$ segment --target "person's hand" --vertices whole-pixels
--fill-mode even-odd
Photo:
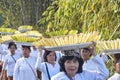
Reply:
[[[3,80],[3,70],[0,75],[0,80]]]
[[[61,53],[64,54],[64,50],[61,50]]]
[[[92,41],[92,45],[90,47],[90,51],[93,56],[96,56],[96,42]]]
[[[0,80],[2,80],[2,76],[0,74]]]

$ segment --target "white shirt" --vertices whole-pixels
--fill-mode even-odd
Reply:
[[[108,61],[108,57],[106,53],[104,52],[99,53],[101,54],[101,57],[105,63],[106,62]]]
[[[30,56],[31,57],[25,58],[23,57],[18,60],[17,61],[15,65],[15,68],[14,67],[13,80],[36,80],[36,69],[35,70],[36,58],[32,56]],[[28,63],[30,63],[28,64]],[[29,65],[30,64],[30,66]],[[32,66],[30,67],[30,66]],[[32,67],[32,69],[31,68]],[[27,61],[26,61],[27,60]],[[34,72],[33,72],[34,71]]]
[[[10,52],[9,54],[6,55],[3,63],[3,70],[6,70],[7,68],[7,76],[13,76],[14,67],[16,62],[21,56],[21,54],[17,53],[15,53],[15,54],[11,56]]]
[[[37,58],[38,57],[38,53],[39,53],[38,49],[34,50],[31,50],[30,56],[33,56]]]
[[[95,72],[94,71],[96,72],[98,69],[93,60],[91,59],[86,61],[85,61],[83,65],[83,70],[91,71]]]
[[[8,44],[2,44],[3,51],[4,50],[8,50]]]
[[[58,61],[59,61],[59,60],[62,56],[63,54],[59,51],[55,51],[57,59],[55,60]]]
[[[116,73],[107,80],[120,80],[120,74]]]
[[[36,69],[42,72],[42,80],[49,80],[46,68],[45,63],[47,64],[48,68],[48,69],[50,76],[51,77],[60,72],[60,67],[58,63],[56,62],[54,66],[51,64],[47,62],[43,62],[42,64],[41,57],[38,57],[36,65]]]
[[[50,79],[52,80],[70,80],[64,72],[61,72],[57,74]],[[74,78],[72,79],[75,80],[84,80],[86,79],[81,79],[79,75],[80,74],[76,74]]]
[[[8,52],[4,50],[3,49],[2,45],[0,45],[0,61],[4,61],[3,60],[5,56],[5,54],[6,56]]]
[[[98,72],[92,72],[83,70],[83,72],[81,73],[76,74],[74,78],[72,79],[75,80],[106,80],[109,74],[108,70],[105,65],[103,61],[99,56],[95,56],[93,59],[93,60],[97,66],[98,68]],[[57,74],[58,75],[53,76],[51,80],[69,80],[69,79],[65,74],[64,72],[61,72]]]

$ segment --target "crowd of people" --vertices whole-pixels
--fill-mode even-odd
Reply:
[[[96,44],[97,43],[93,42],[92,46],[80,49],[79,52],[74,51],[76,50],[57,51],[51,51],[41,47],[42,46],[37,47],[23,44],[19,45],[15,44],[14,42],[10,42],[8,45],[2,44],[0,46],[0,68],[1,66],[0,80],[108,80],[120,80],[120,57],[119,59],[115,59],[114,63],[115,69],[116,71],[114,75],[108,79],[109,74],[109,70],[107,69],[103,59],[96,53]]]

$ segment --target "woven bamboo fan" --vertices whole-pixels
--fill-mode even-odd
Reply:
[[[33,37],[37,38],[42,37],[42,33],[41,35],[38,31],[33,30],[35,31],[28,31],[26,32],[27,36],[32,37]]]
[[[9,44],[8,43],[13,41],[13,40],[10,35],[5,35],[7,36],[2,36],[2,40],[3,42],[1,43],[5,44]]]
[[[98,32],[93,32],[89,33],[83,33],[72,35],[58,36],[50,38],[44,38],[39,41],[34,43],[35,44],[37,44],[37,46],[40,45],[50,47],[57,47],[58,46],[60,48],[67,45],[67,46],[70,45],[70,46],[73,45],[74,47],[82,43],[84,43],[94,41],[99,41],[101,37]]]
[[[17,42],[33,42],[38,40],[40,38],[29,37],[25,34],[16,34],[11,36],[14,41]]]
[[[67,50],[73,50],[81,48],[87,47],[93,44],[91,43],[93,42],[88,42],[86,43],[74,44],[62,46],[50,47],[44,47],[48,50],[56,51]]]
[[[15,29],[7,28],[0,28],[0,34],[3,35],[11,35],[15,33],[13,32],[17,31]]]
[[[98,42],[97,44],[97,48],[102,51],[108,54],[113,54],[120,53],[120,39],[117,39],[117,40],[103,41]]]
[[[111,50],[103,50],[100,52],[104,52],[108,55],[115,54],[120,54],[120,49],[115,49]]]
[[[0,32],[0,35],[12,35],[14,33],[8,32]]]
[[[21,45],[32,46],[32,43],[30,42],[15,42],[16,44]]]
[[[28,25],[25,25],[18,27],[18,30],[22,33],[29,31],[33,29],[33,27]]]

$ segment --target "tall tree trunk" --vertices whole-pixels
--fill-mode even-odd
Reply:
[[[37,24],[37,21],[41,18],[42,14],[49,5],[49,0],[20,0],[21,5],[22,19],[22,24],[25,25],[25,24],[28,25],[33,25],[33,26]]]

